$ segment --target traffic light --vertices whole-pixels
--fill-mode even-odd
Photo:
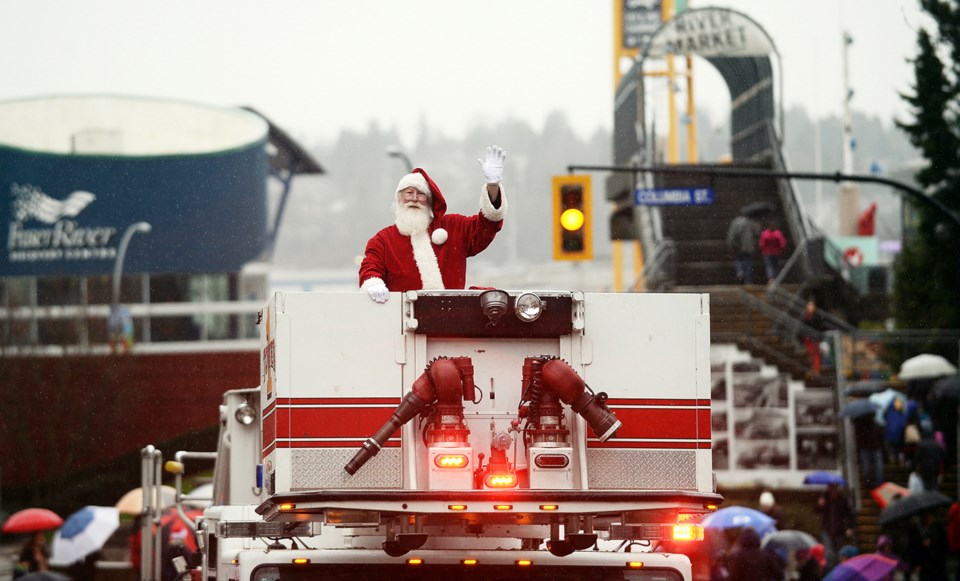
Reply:
[[[562,175],[553,177],[553,212],[554,260],[592,260],[591,188],[590,175]]]

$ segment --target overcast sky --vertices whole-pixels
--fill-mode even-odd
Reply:
[[[0,21],[6,23],[0,41],[0,99],[66,94],[112,93],[183,99],[218,105],[251,105],[302,140],[331,139],[344,129],[364,130],[374,119],[384,128],[397,127],[406,143],[412,142],[421,123],[454,137],[479,123],[511,117],[528,121],[538,129],[551,111],[564,111],[578,133],[588,136],[596,127],[612,127],[613,77],[612,0],[138,0],[31,0],[0,2]],[[751,16],[773,37],[783,61],[785,105],[802,104],[815,117],[841,113],[842,104],[842,31],[845,27],[855,39],[849,54],[854,108],[889,119],[907,111],[896,92],[909,90],[912,72],[906,60],[914,54],[916,30],[922,19],[915,0],[689,0],[690,7],[727,6]],[[716,74],[705,64],[695,67],[697,105],[720,115],[729,108],[729,97]]]

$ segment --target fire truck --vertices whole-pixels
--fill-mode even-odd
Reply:
[[[396,292],[382,305],[357,292],[276,292],[261,310],[261,386],[227,392],[221,411],[222,433],[216,459],[213,503],[196,525],[201,563],[195,577],[227,581],[294,581],[317,578],[352,579],[580,579],[585,578],[690,581],[692,568],[687,556],[650,550],[663,540],[703,540],[702,517],[720,505],[711,464],[709,305],[707,294],[476,290]],[[155,470],[144,464],[145,485],[159,485]],[[186,452],[171,464],[179,486]],[[151,579],[146,558],[142,578]]]

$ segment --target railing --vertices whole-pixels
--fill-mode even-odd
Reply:
[[[641,283],[645,281],[648,290],[653,290],[657,291],[668,290],[674,286],[676,279],[676,252],[677,246],[675,240],[665,239],[656,245],[650,257],[644,264],[642,271],[635,279],[631,287],[634,291],[641,288]]]
[[[141,332],[131,350],[136,353],[156,353],[258,350],[259,332],[256,327],[256,316],[263,303],[259,301],[215,301],[211,302],[166,303],[138,303],[125,305]],[[91,339],[91,328],[98,325],[105,328],[109,323],[110,305],[64,305],[33,307],[0,308],[0,327],[8,330],[0,341],[0,356],[28,355],[51,356],[74,355],[104,355],[114,352],[108,341],[98,342]],[[198,324],[199,337],[180,340],[158,341],[151,338],[151,322],[157,319],[190,317],[199,320],[216,316],[237,316],[228,337],[210,337],[205,324]],[[38,327],[46,321],[65,321],[74,323],[77,341],[70,344],[43,344],[39,339]],[[17,324],[25,325],[25,330],[16,334],[9,330]]]
[[[802,332],[814,332],[811,328],[803,323],[802,319],[791,311],[771,304],[738,287],[724,287],[715,289],[706,289],[713,295],[725,297],[730,301],[725,304],[733,304],[739,314],[738,318],[746,322],[739,330],[725,332],[717,331],[712,333],[714,340],[720,342],[728,341],[736,342],[744,338],[750,342],[750,351],[762,356],[770,362],[786,369],[793,369],[797,367],[796,360],[777,348],[770,338],[775,337],[779,338],[782,344],[791,345],[796,344],[796,337]],[[770,326],[759,327],[748,323],[758,315],[762,316],[770,320]],[[719,304],[720,300],[711,300]]]
[[[786,225],[797,248],[805,247],[811,235],[810,230],[812,225],[807,218],[807,214],[804,210],[802,203],[796,193],[797,189],[794,179],[781,179],[777,181],[779,197],[786,216]],[[773,171],[789,172],[789,163],[773,123],[767,122],[767,130],[769,138],[774,145],[771,149],[772,153]],[[805,280],[809,278],[813,269],[808,260],[801,260],[800,265],[802,272],[798,275],[798,280]]]

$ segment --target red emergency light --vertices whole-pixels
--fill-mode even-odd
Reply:
[[[560,454],[539,454],[534,458],[535,465],[540,468],[564,468],[568,466],[569,460],[566,455]]]

